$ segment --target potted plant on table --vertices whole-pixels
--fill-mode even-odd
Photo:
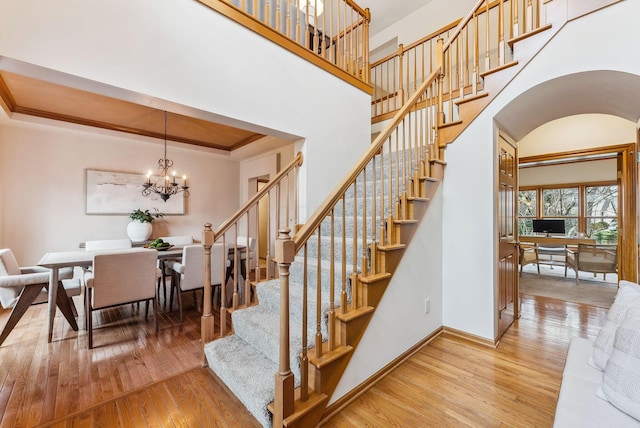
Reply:
[[[137,209],[131,212],[129,216],[131,220],[127,226],[127,233],[132,242],[142,242],[148,240],[151,235],[153,229],[152,224],[156,219],[165,216],[156,209],[155,210],[156,212],[152,214],[148,209],[145,210]]]

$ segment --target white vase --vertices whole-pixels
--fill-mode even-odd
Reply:
[[[148,240],[151,235],[152,231],[152,224],[149,222],[141,222],[137,220],[133,220],[127,224],[127,233],[132,242],[140,242]]]

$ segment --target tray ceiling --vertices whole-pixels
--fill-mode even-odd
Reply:
[[[164,138],[164,111],[159,109],[122,100],[6,71],[0,69],[0,96],[11,112],[41,117],[157,138]],[[231,152],[263,137],[265,135],[196,118],[167,112],[167,139],[188,144]]]

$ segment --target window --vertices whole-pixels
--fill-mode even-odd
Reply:
[[[614,185],[606,186],[590,186],[586,187],[586,197],[587,201],[586,210],[586,230],[588,235],[596,239],[596,242],[600,244],[616,244],[618,240],[618,188]]]
[[[576,234],[578,229],[579,205],[579,191],[577,187],[572,187],[568,188],[557,188],[543,189],[543,209],[542,218],[560,218],[565,220],[565,234],[571,236]]]
[[[537,217],[537,190],[520,190],[519,193],[518,216],[518,231],[520,235],[528,235],[532,234],[533,228],[532,220]]]
[[[580,233],[595,239],[597,244],[616,244],[618,240],[618,186],[614,183],[585,184],[572,185],[567,187],[551,186],[520,188],[519,193],[518,220],[519,234],[526,235],[533,233],[532,220],[536,218],[557,218],[565,220],[565,234],[569,236],[575,236]]]

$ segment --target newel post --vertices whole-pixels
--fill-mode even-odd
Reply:
[[[289,348],[289,268],[295,257],[295,243],[291,240],[289,228],[286,227],[279,230],[278,238],[275,243],[275,255],[274,260],[278,263],[280,283],[280,333],[279,356],[279,369],[275,376],[275,393],[273,423],[273,427],[282,427],[285,419],[294,412],[294,376],[290,369]]]
[[[201,319],[201,331],[202,361],[203,367],[207,365],[204,349],[205,344],[213,340],[214,328],[214,318],[212,312],[211,277],[211,249],[214,243],[215,239],[211,223],[205,223],[202,242],[204,247],[204,282],[203,305],[203,313]]]

